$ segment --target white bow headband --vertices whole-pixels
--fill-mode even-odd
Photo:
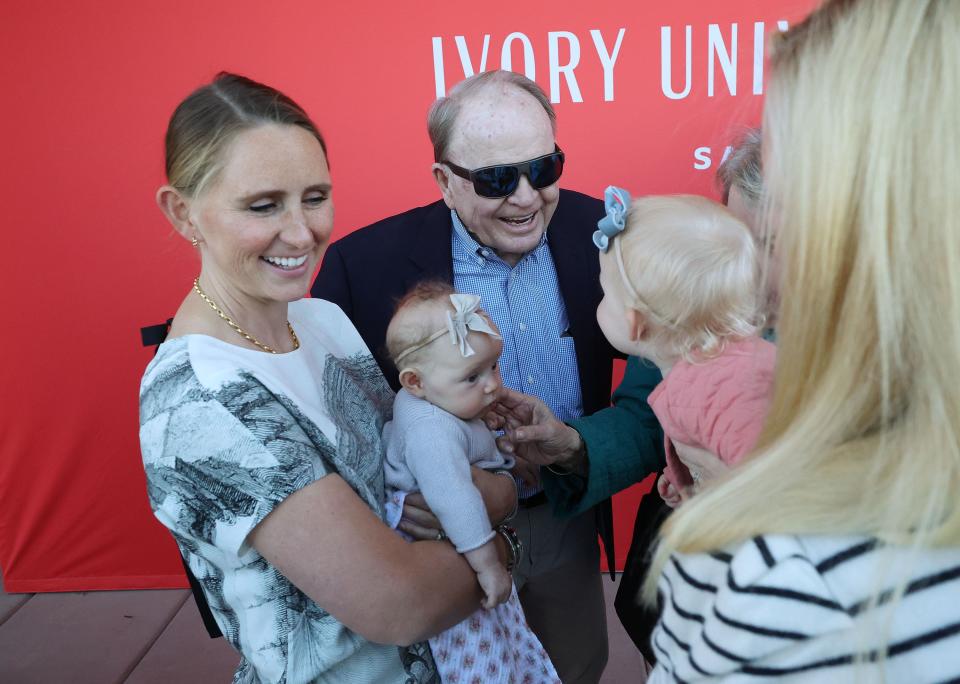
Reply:
[[[445,334],[449,334],[451,344],[458,345],[461,356],[470,357],[476,353],[466,340],[470,331],[486,334],[496,339],[502,339],[501,335],[494,330],[483,316],[478,313],[480,301],[480,297],[473,294],[458,294],[450,294],[450,300],[456,310],[452,313],[447,310],[447,325],[431,334],[424,340],[403,350],[396,358],[397,365],[406,356],[427,346]]]

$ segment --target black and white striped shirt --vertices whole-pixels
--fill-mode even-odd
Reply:
[[[658,583],[663,612],[651,639],[659,661],[649,682],[757,682],[775,679],[818,682],[901,682],[913,684],[960,682],[960,548],[917,551],[883,546],[866,537],[760,536],[729,552],[671,556]],[[854,654],[874,653],[886,645],[887,657],[854,663]],[[908,577],[903,596],[898,601],[888,588]],[[874,606],[871,596],[880,596]]]

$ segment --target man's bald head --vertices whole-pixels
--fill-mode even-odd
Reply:
[[[515,89],[531,96],[535,100],[548,116],[554,135],[556,134],[556,114],[545,92],[533,81],[520,74],[509,71],[496,70],[479,73],[466,79],[455,86],[446,97],[437,99],[431,107],[428,116],[428,134],[433,145],[435,161],[439,162],[445,158],[455,131],[459,115],[471,100],[506,90]]]

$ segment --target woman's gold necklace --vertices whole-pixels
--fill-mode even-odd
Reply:
[[[262,343],[242,329],[228,316],[219,307],[214,301],[203,292],[199,285],[199,276],[193,282],[194,290],[217,314],[224,321],[236,332],[242,337],[250,342],[263,351],[274,354],[278,354],[278,351]],[[288,320],[287,325],[293,344],[294,350],[299,349],[300,345],[299,340],[292,326]]]

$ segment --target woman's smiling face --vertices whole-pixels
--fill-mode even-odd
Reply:
[[[265,124],[238,133],[226,149],[220,169],[208,187],[190,202],[191,220],[200,239],[204,279],[237,301],[247,300],[288,302],[301,298],[309,289],[311,277],[329,241],[333,225],[332,185],[326,158],[319,142],[310,132],[296,125]]]

